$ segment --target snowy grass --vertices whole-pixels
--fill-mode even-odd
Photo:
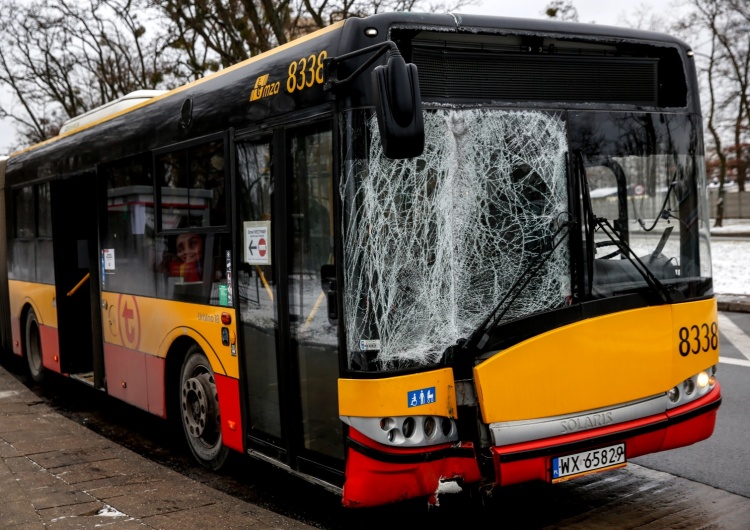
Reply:
[[[722,236],[742,235],[746,236],[750,235],[750,220],[733,220],[724,220],[724,226],[717,228],[713,228],[713,219],[711,223],[712,245],[712,260],[714,283],[714,291],[718,294],[743,294],[750,295],[750,270],[748,266],[750,259],[750,240],[736,240]]]

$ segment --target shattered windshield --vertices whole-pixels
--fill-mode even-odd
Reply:
[[[526,270],[549,246],[561,218],[569,214],[566,175],[567,137],[563,113],[477,109],[441,109],[425,112],[425,150],[420,157],[396,161],[383,156],[376,120],[367,110],[347,113],[342,121],[344,172],[340,187],[344,206],[344,319],[350,368],[382,370],[428,364],[437,361],[447,347],[472,333]],[[504,318],[511,319],[564,305],[571,295],[568,245],[561,245],[545,261],[535,277],[509,308]]]

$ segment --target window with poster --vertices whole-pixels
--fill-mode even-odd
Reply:
[[[156,233],[153,264],[156,275],[156,293],[158,297],[190,302],[227,306],[231,305],[231,287],[227,279],[227,270],[231,255],[231,244],[227,226],[227,203],[226,184],[228,172],[226,135],[221,133],[164,148],[154,153],[153,161],[156,186]]]

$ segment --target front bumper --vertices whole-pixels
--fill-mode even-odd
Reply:
[[[495,474],[495,478],[483,477],[478,462],[478,455],[472,443],[444,444],[427,449],[423,448],[403,449],[377,444],[354,429],[350,429],[347,452],[346,475],[342,501],[347,507],[372,507],[418,497],[428,497],[436,495],[445,481],[453,481],[462,484],[478,483],[483,480],[503,486],[537,480],[551,481],[551,458],[625,442],[627,460],[643,455],[689,445],[710,437],[714,429],[717,410],[722,400],[719,383],[709,393],[693,402],[658,414],[618,424],[550,438],[490,448]]]

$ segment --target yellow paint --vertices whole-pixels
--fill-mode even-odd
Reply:
[[[589,319],[550,331],[504,350],[474,368],[478,397],[484,421],[488,423],[539,418],[590,410],[644,398],[666,391],[690,376],[718,362],[718,348],[683,357],[679,351],[679,331],[681,327],[706,324],[717,321],[715,299],[695,302],[644,308]]]
[[[238,357],[231,355],[231,347],[221,345],[221,327],[229,327],[230,336],[236,336],[236,315],[234,309],[224,307],[200,305],[106,292],[102,294],[102,313],[105,342],[140,351],[152,355],[165,358],[170,347],[177,338],[187,336],[196,341],[206,354],[215,373],[239,379],[239,370]],[[222,313],[228,313],[232,319],[231,326],[224,326],[220,319]]]
[[[412,415],[435,415],[456,418],[456,396],[452,368],[443,369],[415,374],[379,379],[338,379],[339,397],[339,414],[344,416],[367,417],[405,416]],[[434,403],[413,407],[408,406],[408,392],[432,387],[436,388],[436,399]]]
[[[10,314],[14,318],[20,319],[23,308],[27,303],[32,307],[36,315],[39,324],[54,328],[58,327],[57,311],[55,301],[56,297],[54,285],[36,283],[13,280],[9,280],[10,310]],[[26,323],[21,322],[22,329]]]

